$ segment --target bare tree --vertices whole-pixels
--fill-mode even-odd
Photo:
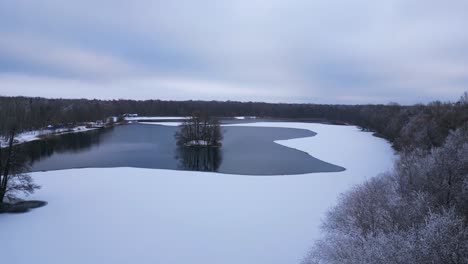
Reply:
[[[177,142],[178,146],[220,146],[223,137],[219,123],[217,119],[210,116],[204,113],[196,112],[191,117],[184,121],[179,130],[175,135]]]
[[[27,166],[23,156],[14,143],[16,132],[16,128],[11,128],[7,136],[5,137],[8,144],[5,148],[0,148],[0,203],[4,203],[5,198],[13,199],[17,193],[22,193],[29,194],[34,192],[34,190],[40,188],[38,185],[34,184],[33,180],[27,173]]]

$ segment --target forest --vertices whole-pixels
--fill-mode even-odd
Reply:
[[[197,111],[204,112],[213,116],[227,117],[234,116],[250,116],[292,119],[304,121],[314,121],[346,123],[358,126],[367,131],[373,131],[377,135],[389,140],[397,150],[408,149],[413,149],[417,147],[429,148],[433,146],[441,146],[449,132],[459,127],[468,120],[468,96],[466,92],[457,102],[436,102],[408,106],[404,106],[393,103],[382,105],[337,105],[315,104],[296,104],[222,101],[173,101],[151,100],[140,101],[132,100],[98,100],[76,99],[54,99],[23,97],[0,97],[0,133],[7,134],[10,127],[14,124],[18,132],[39,129],[51,125],[102,120],[110,116],[117,116],[127,113],[136,113],[142,116],[188,116]]]
[[[455,131],[450,132],[443,145],[427,150],[422,146],[408,152],[402,152],[391,171],[378,175],[355,187],[341,196],[337,205],[330,210],[323,221],[322,228],[323,237],[315,243],[308,256],[304,259],[303,264],[333,263],[438,263],[468,264],[468,123]]]

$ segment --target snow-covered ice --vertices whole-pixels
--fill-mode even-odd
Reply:
[[[141,124],[154,125],[158,125],[173,126],[177,126],[182,125],[182,122],[176,122],[178,121],[173,122],[170,121],[166,122],[138,122]]]
[[[158,116],[144,116],[140,117],[125,117],[124,119],[128,121],[146,120],[180,120],[187,119],[187,117],[182,117],[180,116],[176,117]]]
[[[251,119],[256,119],[256,116],[235,116],[234,119],[240,120]]]
[[[179,117],[173,116],[174,117],[160,116],[143,116],[141,117],[125,117],[125,120],[129,121],[144,120],[176,120],[181,119],[179,120],[187,119],[190,117],[177,116]],[[254,116],[236,116],[233,118],[239,120],[252,119],[256,119],[256,117]]]
[[[345,167],[346,171],[334,173],[320,173],[286,176],[245,176],[214,173],[131,168],[83,169],[32,173],[33,177],[43,187],[31,198],[49,201],[48,205],[25,214],[13,215],[0,215],[0,240],[2,259],[5,263],[72,263],[139,263],[262,264],[287,264],[298,263],[319,234],[318,228],[326,210],[335,203],[339,194],[354,185],[391,167],[394,155],[390,145],[384,140],[351,126],[338,126],[306,123],[247,123],[241,126],[288,127],[310,129],[318,134],[313,137],[279,141],[277,143],[305,151],[317,158]]]

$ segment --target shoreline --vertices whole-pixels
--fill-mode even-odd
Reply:
[[[19,145],[35,141],[44,140],[52,137],[64,135],[66,134],[81,133],[98,130],[105,129],[120,125],[126,125],[121,123],[117,123],[109,126],[97,127],[91,127],[89,128],[83,125],[77,126],[67,129],[63,129],[57,132],[53,132],[47,133],[47,129],[37,130],[22,132],[16,135],[14,141],[14,146]],[[0,148],[4,148],[8,147],[7,143],[4,139],[4,137],[0,137]]]

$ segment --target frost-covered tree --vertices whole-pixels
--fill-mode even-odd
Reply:
[[[468,263],[468,129],[466,125],[448,135],[443,146],[429,150],[416,150],[403,153],[396,163],[393,171],[373,178],[358,186],[342,196],[337,205],[327,215],[322,227],[324,237],[316,243],[310,253],[303,262],[304,264],[320,263],[432,263],[436,264],[449,263],[459,264]]]
[[[459,264],[468,263],[468,229],[463,220],[452,211],[446,211],[439,213],[429,213],[420,224],[416,224],[409,229],[395,229],[390,232],[379,232],[372,235],[361,235],[358,229],[351,229],[346,232],[334,230],[333,232],[328,231],[323,239],[317,243],[304,260],[302,264],[337,263],[370,264],[381,263],[381,264],[426,263],[442,264],[449,263]]]
[[[468,107],[468,92],[465,91],[463,95],[460,98],[459,103],[463,105],[467,105]]]
[[[400,159],[396,164],[394,173],[400,190],[401,197],[410,197],[415,193],[424,193],[428,194],[428,204],[433,210],[442,207],[449,208],[453,206],[460,212],[466,212],[468,218],[467,202],[466,189],[468,181],[468,129],[466,125],[456,131],[450,133],[442,147],[438,148],[434,148],[428,152],[423,152],[419,150],[402,154]]]

